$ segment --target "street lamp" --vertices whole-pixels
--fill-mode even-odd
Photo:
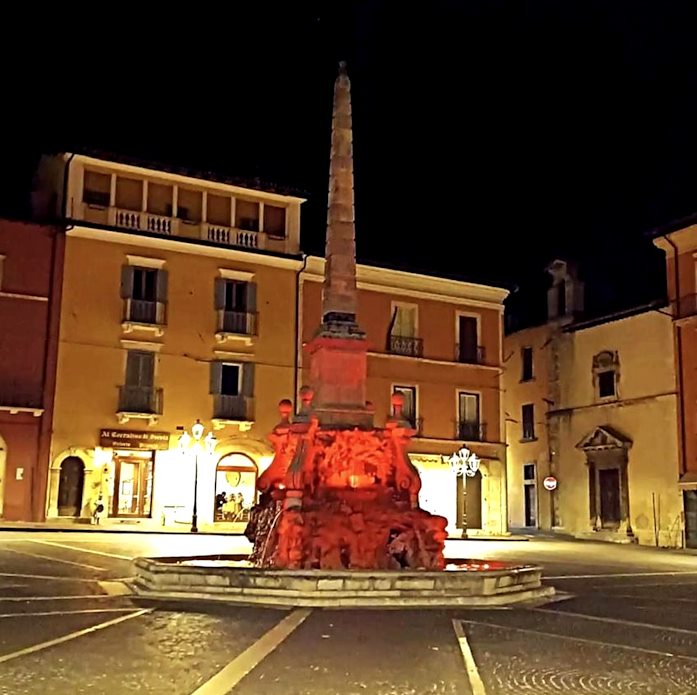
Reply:
[[[464,446],[450,456],[443,456],[444,462],[449,464],[451,468],[457,477],[462,476],[463,480],[463,538],[467,536],[467,520],[466,499],[467,495],[466,482],[467,477],[471,478],[475,477],[480,465],[480,458]]]
[[[185,429],[179,437],[179,446],[182,452],[189,450],[193,451],[195,459],[195,468],[194,489],[193,508],[191,530],[192,533],[198,533],[197,502],[198,468],[198,459],[200,454],[204,451],[208,454],[212,454],[218,441],[211,431],[203,438],[204,426],[198,419],[191,427],[191,435]]]

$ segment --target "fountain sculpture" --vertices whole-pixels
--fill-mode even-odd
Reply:
[[[326,262],[322,301],[322,323],[308,346],[311,386],[301,389],[302,409],[292,419],[293,404],[287,399],[279,404],[281,419],[270,436],[276,452],[271,465],[258,479],[257,488],[261,498],[247,532],[254,543],[253,562],[260,567],[291,569],[443,569],[446,519],[424,511],[417,505],[421,481],[406,452],[414,431],[402,415],[403,399],[398,393],[392,396],[393,414],[382,429],[374,426],[372,405],[366,401],[367,339],[356,320],[357,301],[350,82],[343,62],[335,82],[326,242]]]

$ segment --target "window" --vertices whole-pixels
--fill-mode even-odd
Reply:
[[[536,476],[535,472],[536,464],[532,463],[524,464],[523,469],[523,478],[526,482],[529,481],[534,481]]]
[[[478,344],[478,318],[473,316],[458,315],[458,335],[457,356],[459,362],[475,364],[480,362],[479,357],[480,350]]]
[[[458,392],[458,419],[457,438],[467,441],[481,441],[483,438],[483,429],[480,422],[480,398],[478,394],[463,392]]]
[[[270,236],[280,238],[284,238],[286,233],[286,212],[285,208],[266,204],[264,206],[264,231]]]
[[[246,281],[224,278],[217,278],[215,285],[215,307],[219,314],[218,331],[225,333],[248,335],[254,335],[256,331],[256,284]]]
[[[523,347],[521,350],[521,354],[522,370],[521,381],[528,381],[533,379],[533,347]]]
[[[402,412],[404,419],[408,421],[414,429],[416,428],[417,418],[416,386],[405,386],[395,385],[393,388],[393,393],[400,393],[404,398],[404,402]]]
[[[154,388],[155,355],[151,352],[130,350],[127,353],[125,384],[120,388],[119,399],[119,412],[146,414],[161,414],[161,390]]]
[[[522,431],[522,439],[525,441],[535,439],[534,418],[534,404],[526,404],[521,407]]]
[[[616,398],[618,395],[619,368],[620,368],[618,352],[606,350],[597,354],[593,358],[593,379],[597,397],[601,399]]]
[[[89,205],[100,207],[108,207],[110,204],[111,178],[110,174],[104,174],[85,169],[83,181],[83,202]]]
[[[239,364],[229,364],[225,363],[221,365],[221,387],[220,394],[228,396],[236,396],[240,395],[240,385],[241,369]]]
[[[127,354],[126,375],[126,385],[136,387],[148,388],[153,386],[154,380],[154,353],[150,352],[129,350]]]
[[[614,397],[616,395],[615,388],[615,374],[614,369],[610,371],[600,372],[598,375],[598,394],[600,398]]]
[[[210,392],[214,396],[213,415],[215,419],[238,421],[248,421],[252,419],[252,400],[254,393],[254,381],[255,365],[251,363],[230,363],[217,361],[211,363],[210,378]]]
[[[121,295],[125,302],[125,320],[140,323],[157,325],[164,323],[164,305],[167,299],[167,284],[168,274],[166,270],[153,268],[127,265],[122,268],[121,289]]]
[[[259,203],[251,201],[238,199],[236,202],[235,217],[235,227],[248,231],[259,231]]]
[[[392,303],[392,316],[389,328],[387,349],[391,353],[414,357],[422,357],[422,340],[417,337],[417,323],[418,317],[416,305]]]

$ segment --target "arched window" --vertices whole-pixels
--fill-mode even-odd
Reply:
[[[247,522],[249,511],[256,500],[256,481],[258,474],[257,466],[251,458],[244,454],[238,453],[230,453],[219,460],[216,470],[214,521]]]

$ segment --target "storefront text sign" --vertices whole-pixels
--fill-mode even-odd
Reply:
[[[100,431],[100,446],[117,449],[161,450],[165,450],[169,449],[170,434],[166,432],[134,431],[106,429]]]

